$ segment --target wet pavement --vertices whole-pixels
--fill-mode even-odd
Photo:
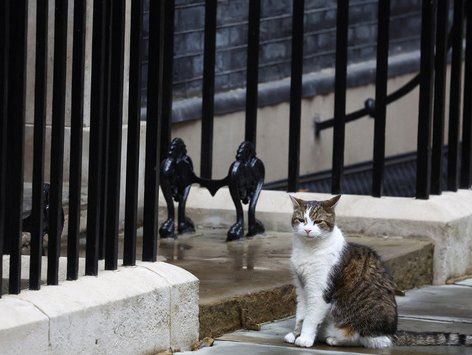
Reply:
[[[292,233],[268,232],[264,235],[228,243],[224,241],[226,230],[220,229],[205,229],[192,234],[179,235],[177,240],[165,239],[159,241],[159,255],[169,262],[188,270],[200,280],[200,304],[208,304],[223,299],[234,297],[261,290],[291,284],[290,265],[290,257],[292,245]],[[388,262],[430,246],[428,242],[397,238],[349,237],[350,241],[371,246]],[[409,268],[416,272],[420,265],[415,265]],[[395,265],[395,271],[402,265]],[[401,270],[404,277],[407,273]]]
[[[379,350],[375,349],[331,347],[323,344],[317,344],[311,349],[300,349],[283,342],[284,335],[293,329],[294,319],[290,318],[262,325],[259,331],[242,330],[227,334],[217,339],[213,347],[199,350],[196,355],[242,354],[246,355],[253,354],[263,355],[294,354],[389,354],[398,355],[415,354],[472,354],[472,347],[457,346],[432,346],[394,347],[390,349]],[[399,329],[425,332],[429,331],[452,332],[458,332],[464,334],[472,334],[472,279],[445,286],[430,286],[419,289],[408,291],[405,297],[397,297],[400,315],[399,324]]]

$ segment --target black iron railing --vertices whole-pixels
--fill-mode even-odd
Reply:
[[[315,123],[315,136],[319,137],[322,131],[333,127],[334,133],[332,180],[332,193],[340,193],[343,168],[344,136],[344,125],[368,115],[375,119],[373,163],[372,195],[376,197],[382,196],[385,159],[385,121],[388,104],[400,99],[419,86],[420,92],[418,126],[416,193],[417,198],[428,199],[430,194],[440,194],[444,190],[457,191],[458,188],[470,188],[472,180],[471,144],[472,134],[471,128],[472,112],[470,79],[465,80],[463,94],[461,90],[462,77],[469,78],[472,72],[470,61],[472,54],[471,33],[472,21],[467,21],[465,32],[466,51],[465,56],[465,74],[462,71],[464,23],[465,17],[471,18],[472,5],[462,0],[453,0],[453,20],[452,27],[448,36],[448,21],[450,9],[450,1],[422,1],[421,57],[420,73],[401,87],[390,94],[386,95],[386,85],[388,78],[389,11],[390,1],[379,1],[378,14],[377,67],[376,74],[376,99],[366,99],[363,108],[347,114],[335,102],[335,113],[334,118]],[[443,186],[443,170],[444,134],[446,106],[446,75],[448,50],[452,46],[449,112],[447,176],[447,186]],[[344,106],[346,83],[342,75],[347,65],[346,54],[342,49],[337,47],[337,57],[335,96],[339,98],[339,105]],[[338,36],[346,33],[347,13],[340,22],[343,8],[339,6],[337,28]],[[463,102],[462,119],[462,139],[459,136],[461,102]],[[458,167],[458,159],[462,159],[460,173]],[[338,37],[337,46],[345,38]],[[458,148],[461,140],[463,149]]]
[[[33,189],[31,214],[25,224],[23,207],[27,32],[28,9],[26,0],[8,0],[0,2],[0,250],[9,255],[10,273],[4,277],[0,266],[0,293],[2,278],[9,278],[9,293],[20,293],[21,277],[21,233],[26,229],[31,235],[29,288],[39,290],[45,225],[48,233],[47,284],[58,285],[63,220],[62,196],[64,159],[70,160],[67,244],[67,280],[79,278],[79,247],[84,110],[90,110],[90,129],[87,192],[87,222],[85,256],[85,275],[98,275],[98,260],[104,259],[106,270],[115,270],[121,257],[124,265],[134,265],[136,261],[138,201],[141,101],[143,42],[143,0],[133,0],[131,4],[130,65],[129,83],[124,83],[125,0],[93,0],[93,15],[90,108],[84,106],[86,10],[87,1],[56,1],[54,19],[54,79],[52,85],[52,112],[50,190],[45,191],[45,143],[47,88],[48,0],[37,0],[35,59]],[[318,130],[333,128],[333,150],[331,180],[331,192],[343,192],[344,147],[346,123],[368,114],[375,118],[373,163],[372,196],[382,196],[385,162],[385,134],[388,105],[420,85],[416,191],[417,198],[428,198],[431,193],[470,187],[472,178],[472,19],[472,1],[454,0],[452,28],[448,37],[449,1],[426,0],[422,2],[421,64],[420,74],[394,93],[387,95],[390,9],[390,0],[379,1],[378,22],[377,68],[375,100],[367,100],[365,109],[346,114],[346,100],[348,69],[349,1],[338,1],[337,20],[334,119],[319,123]],[[157,261],[158,213],[158,194],[161,176],[171,217],[161,229],[161,237],[174,236],[173,199],[180,203],[179,209],[182,215],[177,231],[192,231],[192,224],[185,218],[185,203],[190,184],[198,183],[215,193],[221,186],[228,185],[237,211],[237,221],[228,234],[228,239],[242,238],[244,230],[241,202],[250,204],[249,235],[263,231],[263,226],[255,217],[255,208],[264,177],[264,166],[255,153],[257,132],[259,36],[261,0],[248,0],[247,79],[245,136],[228,176],[221,180],[212,180],[213,130],[215,86],[215,59],[218,1],[205,1],[204,69],[202,99],[201,177],[197,177],[181,140],[171,139],[174,27],[174,0],[149,1],[149,56],[147,77],[143,236],[142,261]],[[303,0],[293,0],[292,5],[292,51],[289,123],[288,191],[297,191],[299,184],[303,51],[305,4]],[[71,140],[69,156],[65,156],[64,143],[66,87],[67,41],[71,36],[73,40],[72,67]],[[447,161],[447,187],[442,186],[446,101],[446,70],[448,63],[448,40],[452,48]],[[118,254],[121,170],[126,169],[124,237],[123,254]],[[123,85],[129,85],[127,121],[126,167],[122,161]],[[73,33],[68,34],[68,6],[73,6]],[[461,69],[465,22],[465,73]]]

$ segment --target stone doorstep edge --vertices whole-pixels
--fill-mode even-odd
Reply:
[[[138,266],[120,268],[115,271],[102,271],[98,277],[88,276],[82,277],[75,281],[66,281],[57,286],[44,286],[38,291],[25,290],[18,295],[5,295],[0,301],[0,346],[3,354],[15,353],[20,343],[24,353],[44,354],[53,352],[58,354],[77,353],[112,352],[117,354],[130,352],[139,353],[153,353],[171,348],[177,350],[189,349],[192,343],[198,339],[198,279],[186,271],[176,266],[160,262],[154,263],[138,262]]]
[[[447,279],[465,274],[472,266],[472,239],[468,236],[472,234],[472,190],[459,190],[455,192],[446,192],[438,196],[431,196],[429,200],[420,200],[412,198],[387,197],[377,198],[369,196],[343,195],[337,207],[338,223],[342,230],[349,234],[359,234],[367,236],[394,236],[426,240],[434,242],[434,284],[444,284]],[[187,215],[199,226],[231,226],[235,221],[235,213],[228,189],[222,188],[213,198],[204,188],[192,187],[187,203]],[[267,190],[262,190],[256,210],[256,217],[263,222],[267,230],[280,231],[290,231],[290,226],[288,222],[292,207],[287,192]],[[329,198],[329,194],[313,193],[296,193],[297,196],[309,200],[319,200]]]
[[[200,304],[200,340],[208,336],[214,338],[238,329],[249,329],[258,330],[260,324],[291,316],[295,313],[296,299],[295,291],[292,285],[288,284],[253,292],[248,294],[214,302]],[[421,248],[385,261],[395,280],[400,289],[404,290],[431,284],[432,280],[432,269],[433,245],[429,244]]]

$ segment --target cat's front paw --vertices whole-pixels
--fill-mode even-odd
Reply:
[[[295,345],[301,347],[312,347],[314,344],[315,338],[314,334],[313,336],[304,335],[300,335],[295,341]]]
[[[334,346],[340,345],[339,344],[336,338],[334,337],[327,337],[325,341],[327,345]]]
[[[294,343],[296,338],[294,333],[292,332],[289,333],[285,335],[287,336],[284,337],[284,341],[287,343],[293,344]]]

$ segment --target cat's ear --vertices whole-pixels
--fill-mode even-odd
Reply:
[[[289,195],[290,198],[292,202],[294,210],[295,209],[297,209],[303,206],[305,202],[305,201],[302,200],[295,197],[291,195]]]
[[[332,198],[328,200],[323,201],[322,204],[325,209],[334,209],[334,208],[337,204],[341,196],[342,195],[337,195]]]

